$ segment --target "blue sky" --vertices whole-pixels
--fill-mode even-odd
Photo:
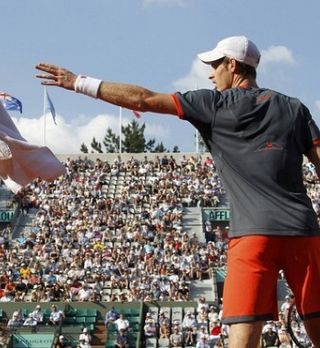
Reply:
[[[24,113],[10,112],[22,135],[31,143],[43,145],[43,88],[34,76],[36,72],[34,66],[39,62],[48,62],[63,66],[76,72],[111,81],[132,83],[144,86],[152,90],[164,92],[185,91],[189,89],[212,87],[207,79],[209,69],[196,58],[197,53],[211,49],[222,37],[245,34],[256,43],[262,53],[262,59],[258,71],[258,84],[262,87],[269,87],[299,98],[309,107],[316,121],[320,125],[320,93],[319,89],[320,73],[319,65],[320,49],[318,42],[320,4],[319,0],[298,1],[290,0],[231,0],[227,1],[205,0],[67,0],[11,0],[1,2],[0,21],[2,40],[0,73],[1,83],[0,91],[9,93],[22,101]],[[88,144],[94,135],[100,141],[109,126],[118,132],[119,108],[61,89],[49,87],[48,91],[57,112],[57,126],[47,116],[46,129],[46,143],[55,153],[78,153],[82,141]],[[146,122],[146,137],[162,141],[169,149],[178,144],[181,151],[195,151],[194,129],[188,124],[172,116],[161,116],[145,112],[139,122]],[[123,123],[130,122],[133,117],[131,111],[123,110]]]

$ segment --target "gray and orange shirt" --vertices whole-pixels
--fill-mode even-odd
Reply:
[[[298,100],[268,89],[254,88],[245,89],[235,88],[220,92],[213,90],[202,90],[190,91],[183,94],[178,92],[173,95],[179,117],[188,121],[198,129],[213,157],[219,174],[229,195],[231,212],[230,238],[246,235],[311,236],[320,235],[317,218],[303,183],[302,168],[303,155],[320,139],[320,133],[307,108]]]

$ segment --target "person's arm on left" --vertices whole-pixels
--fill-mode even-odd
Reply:
[[[36,69],[44,72],[44,74],[37,74],[36,77],[42,79],[42,84],[48,86],[55,86],[89,95],[91,94],[82,92],[83,85],[87,83],[92,85],[94,91],[96,85],[96,93],[90,96],[101,99],[106,102],[133,110],[145,112],[146,111],[164,114],[178,115],[176,104],[172,95],[170,94],[154,92],[143,87],[129,84],[116,83],[104,81],[99,82],[99,80],[90,78],[84,76],[80,84],[77,80],[78,76],[72,72],[64,68],[51,64],[41,63],[36,65]],[[84,89],[86,92],[89,88],[91,92],[90,85],[87,89],[85,85]]]

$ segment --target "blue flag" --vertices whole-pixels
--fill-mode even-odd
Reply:
[[[54,123],[57,124],[56,121],[56,114],[55,109],[51,100],[49,96],[46,87],[44,90],[45,95],[44,98],[44,113],[51,113]]]
[[[15,110],[20,111],[21,114],[22,112],[22,103],[16,98],[4,92],[0,92],[0,100],[5,110]]]

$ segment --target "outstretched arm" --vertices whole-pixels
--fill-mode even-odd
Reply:
[[[102,81],[99,85],[96,97],[106,102],[133,110],[142,111],[148,111],[157,113],[177,115],[177,111],[174,99],[171,94],[160,93],[154,92],[142,87],[134,85],[117,83]],[[70,90],[75,91],[75,85],[78,76],[66,69],[52,64],[40,63],[35,68],[46,73],[44,74],[39,74],[35,76],[42,79],[42,84],[44,85],[61,87]]]

